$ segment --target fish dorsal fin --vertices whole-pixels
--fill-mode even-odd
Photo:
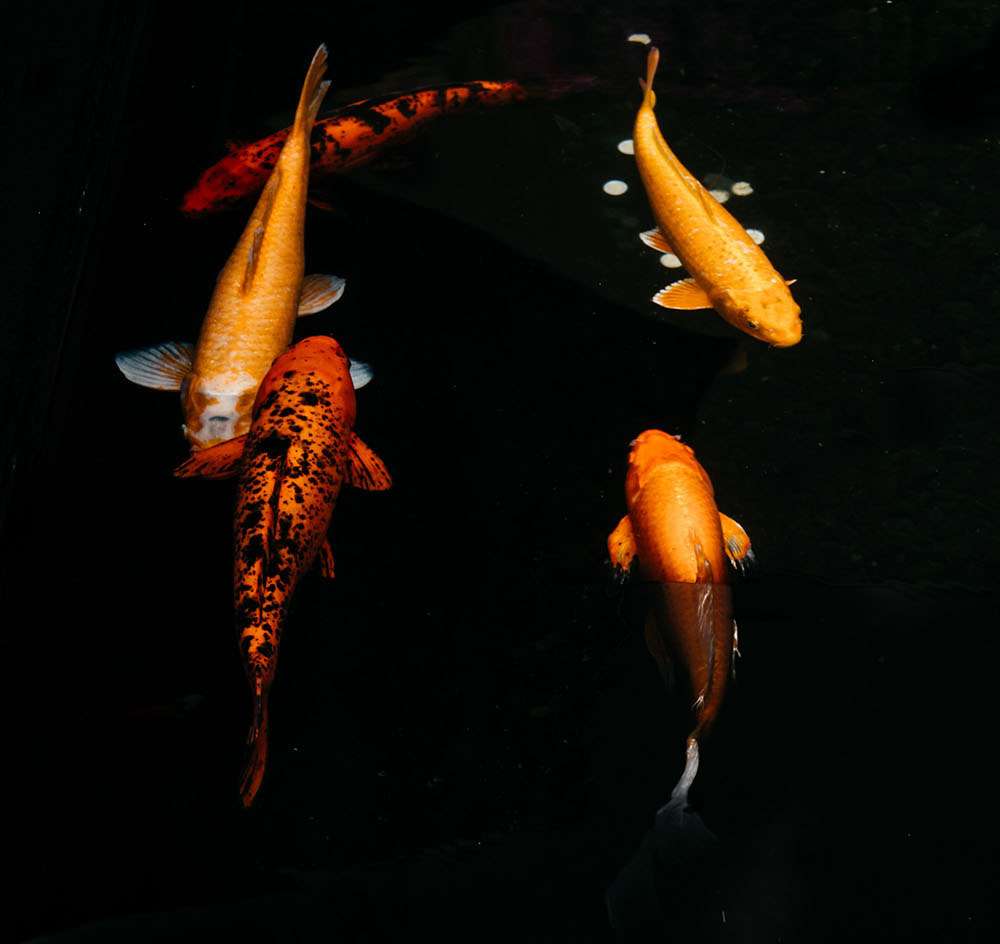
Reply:
[[[312,274],[304,277],[301,287],[297,314],[301,317],[321,312],[339,300],[344,293],[346,282],[343,278],[332,275]]]
[[[117,366],[128,380],[141,386],[154,389],[175,391],[180,390],[182,383],[192,370],[194,355],[194,345],[186,342],[166,342],[146,348],[120,352],[115,358]]]
[[[693,707],[697,712],[704,703],[711,689],[715,657],[714,622],[717,601],[716,596],[717,588],[713,578],[713,571],[711,563],[707,557],[702,546],[692,533],[692,542],[694,546],[698,576],[696,587],[698,637],[707,654],[707,669],[705,689],[698,693]]]
[[[630,517],[626,514],[608,537],[607,544],[611,564],[617,572],[627,573],[632,565],[637,553],[635,539]]]
[[[679,310],[695,310],[713,307],[708,295],[693,278],[687,278],[674,282],[653,296],[652,301],[662,307]]]
[[[382,460],[356,434],[352,433],[348,450],[348,463],[347,480],[350,485],[362,489],[380,491],[389,489],[391,485],[391,478]]]
[[[243,435],[195,452],[174,470],[174,476],[181,478],[191,478],[224,479],[237,474],[241,469],[245,443],[248,436]]]
[[[272,172],[258,202],[251,220],[253,228],[247,253],[246,262],[241,288],[241,292],[247,292],[252,284],[260,259],[260,253],[269,218],[273,209],[275,198],[281,182],[281,169],[277,165]]]
[[[706,214],[713,224],[717,226],[723,222],[723,218],[721,214],[725,212],[719,202],[702,186],[696,180],[692,180],[689,186],[696,194],[701,202]]]
[[[265,231],[264,224],[259,224],[254,228],[247,254],[247,259],[241,289],[243,293],[247,292],[251,285],[258,265],[261,247]]]
[[[663,253],[673,253],[673,249],[668,244],[663,234],[659,228],[654,228],[638,234],[640,239],[647,247]]]

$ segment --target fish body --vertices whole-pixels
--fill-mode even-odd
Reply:
[[[646,629],[646,643],[665,675],[676,662],[683,668],[692,693],[695,725],[688,738],[688,764],[673,798],[683,803],[698,766],[698,743],[710,731],[723,701],[736,644],[736,631],[731,609],[726,560],[742,563],[751,556],[749,539],[741,526],[718,512],[711,481],[690,448],[671,435],[658,430],[646,430],[631,444],[625,488],[627,513],[607,540],[612,563],[626,571],[637,558],[640,573],[654,588],[654,603]]]
[[[277,358],[261,385],[253,407],[251,428],[247,435],[196,453],[176,470],[178,477],[220,478],[240,472],[234,530],[235,549],[234,594],[239,645],[254,700],[254,718],[249,737],[250,756],[240,789],[244,805],[250,806],[263,778],[267,752],[268,693],[275,675],[279,645],[291,597],[301,576],[318,560],[323,575],[333,577],[333,561],[326,535],[337,499],[344,482],[366,489],[387,489],[392,483],[380,459],[353,432],[357,407],[348,358],[334,339],[313,336],[302,341]]]
[[[341,296],[344,280],[329,276],[314,276],[304,280],[304,220],[310,161],[309,141],[314,119],[330,83],[323,80],[327,59],[326,47],[321,45],[314,56],[302,88],[294,125],[282,146],[264,190],[237,245],[219,274],[196,346],[172,343],[119,355],[116,362],[128,378],[145,386],[180,390],[185,419],[185,434],[193,449],[202,449],[246,433],[250,422],[250,409],[260,383],[273,361],[290,344],[296,317],[321,310]]]
[[[654,302],[666,308],[686,309],[713,308],[732,326],[774,346],[785,347],[799,343],[802,334],[800,308],[793,299],[786,280],[774,269],[768,257],[738,223],[682,164],[662,137],[654,111],[655,99],[652,86],[659,56],[655,47],[650,50],[643,102],[638,112],[633,131],[634,150],[640,174],[658,229],[640,235],[645,243],[661,252],[675,253],[692,277],[672,284],[654,296]]]
[[[409,139],[424,125],[450,113],[475,107],[487,107],[525,100],[527,94],[521,85],[512,81],[475,81],[456,85],[419,89],[406,94],[357,101],[341,108],[314,125],[311,138],[311,163],[313,176],[341,173],[365,164],[384,153],[386,149]],[[184,213],[194,215],[218,211],[258,191],[274,168],[291,129],[285,129],[250,144],[233,148],[229,154],[203,173],[195,186],[184,195],[181,208]]]

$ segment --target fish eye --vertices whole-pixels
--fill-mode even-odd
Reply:
[[[759,328],[759,323],[753,320],[748,318],[746,322],[748,328],[755,330]]]

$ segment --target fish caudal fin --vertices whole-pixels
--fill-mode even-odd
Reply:
[[[241,778],[240,791],[241,802],[244,808],[250,808],[259,790],[265,773],[268,751],[268,711],[267,694],[258,683],[254,696],[254,716],[247,740],[249,755]]]
[[[674,818],[688,809],[688,794],[695,779],[698,771],[700,759],[699,746],[697,739],[693,737],[689,737],[687,744],[685,767],[671,794],[669,801],[657,812],[657,823]]]
[[[653,90],[653,83],[658,66],[660,57],[658,47],[652,46],[649,51],[647,58],[647,70],[645,80],[640,79],[640,84],[644,92],[643,107],[654,108],[656,103],[655,94]]]
[[[304,81],[296,113],[294,124],[294,131],[305,131],[306,135],[311,134],[312,127],[319,109],[330,85],[330,81],[322,81],[326,71],[328,56],[327,47],[323,44],[317,48]]]

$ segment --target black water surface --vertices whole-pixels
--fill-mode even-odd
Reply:
[[[10,840],[4,857],[17,876],[9,937],[68,940],[398,940],[403,934],[530,941],[981,939],[992,937],[997,780],[993,772],[998,482],[994,406],[1000,389],[998,224],[993,195],[999,142],[995,5],[971,2],[523,2],[508,4],[286,3],[265,13],[248,4],[39,4],[12,11],[6,38],[6,264],[3,602]],[[273,695],[273,749],[266,783],[252,813],[239,811],[235,790],[249,705],[231,624],[232,484],[172,480],[184,451],[177,398],[130,386],[113,366],[117,350],[196,335],[215,278],[245,223],[247,208],[196,221],[179,216],[180,196],[232,140],[252,140],[287,123],[307,61],[320,40],[330,47],[333,106],[367,95],[472,78],[519,78],[538,90],[568,76],[593,78],[563,96],[445,120],[385,160],[324,189],[336,212],[309,211],[306,268],[347,277],[345,298],[298,333],[332,333],[377,378],[358,394],[358,432],[387,462],[396,483],[385,495],[345,490],[334,513],[335,582],[306,577],[294,600]],[[611,580],[604,541],[621,516],[627,442],[650,425],[684,435],[712,477],[719,505],[751,533],[759,566],[734,588],[743,657],[717,732],[706,749],[694,800],[718,845],[692,854],[648,832],[682,765],[685,708],[665,690],[641,640],[641,590]],[[755,194],[728,203],[795,285],[806,331],[799,347],[777,351],[737,334],[710,312],[664,313],[647,299],[676,276],[636,239],[652,223],[634,164],[615,145],[630,136],[645,48],[625,38],[641,30],[663,48],[658,113],[665,136],[693,172],[751,181]],[[601,192],[610,177],[630,184],[619,198]]]

